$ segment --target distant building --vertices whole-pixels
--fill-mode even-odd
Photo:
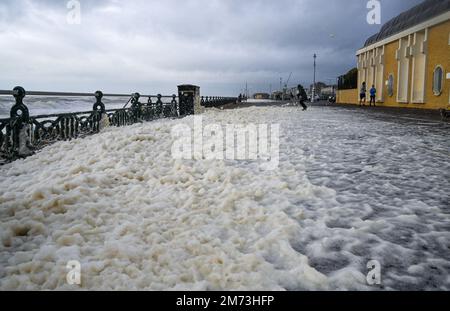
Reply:
[[[270,94],[266,93],[255,93],[253,96],[254,99],[270,99]]]
[[[320,95],[324,97],[334,96],[337,88],[337,86],[333,85],[330,86],[322,87]]]
[[[436,109],[450,109],[450,0],[427,0],[394,18],[385,24],[379,33],[367,39],[364,47],[357,51],[357,78],[357,84],[356,88],[338,91],[338,103],[358,103],[359,90],[364,81],[367,85],[368,92],[373,84],[377,90],[376,100],[379,105],[385,106]]]
[[[322,90],[322,88],[326,88],[328,86],[323,82],[316,82],[315,87],[315,93],[316,95],[320,95]],[[312,83],[310,86],[310,93],[312,93],[313,85]]]
[[[283,94],[283,92],[278,91],[274,91],[273,93],[272,91],[271,98],[271,99],[276,100],[282,100]]]

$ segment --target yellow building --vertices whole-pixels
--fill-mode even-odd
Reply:
[[[434,109],[450,109],[450,0],[428,0],[401,14],[384,25],[380,32],[367,40],[364,47],[357,52],[358,83],[359,89],[344,90],[338,91],[337,99],[338,103],[347,104],[355,104],[359,102],[359,90],[363,82],[366,82],[368,91],[374,84],[377,90],[376,102],[380,106]],[[367,94],[367,102],[369,99],[369,94]]]

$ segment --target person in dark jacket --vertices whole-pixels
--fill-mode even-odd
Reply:
[[[303,108],[303,111],[306,111],[308,108],[306,104],[304,102],[305,99],[303,98],[301,90],[301,88],[299,85],[297,92],[297,94],[298,100],[300,104]]]
[[[366,82],[363,82],[360,90],[360,98],[359,105],[361,106],[365,106],[366,100],[366,95],[367,91]]]
[[[297,96],[299,104],[302,105],[303,109],[303,111],[307,111],[305,110],[308,109],[308,106],[306,106],[305,101],[306,98],[303,98],[302,93],[305,94],[306,94],[304,88],[303,90],[303,86],[299,85],[297,88]]]

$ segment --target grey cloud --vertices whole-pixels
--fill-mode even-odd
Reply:
[[[279,76],[286,77],[293,71],[293,83],[310,84],[312,79],[312,54],[318,53],[318,79],[329,82],[355,65],[355,50],[361,47],[367,37],[379,30],[380,26],[371,26],[366,23],[366,0],[283,0],[279,1],[199,0],[176,1],[112,0],[80,0],[82,7],[82,25],[66,24],[66,0],[1,0],[0,5],[0,89],[8,89],[17,84],[23,85],[29,89],[83,91],[101,88],[107,91],[123,92],[140,91],[173,93],[177,83],[195,83],[201,85],[204,93],[225,95],[236,94],[247,80],[254,90],[267,91],[271,83],[274,89],[279,83]],[[382,0],[382,17],[384,22],[406,9],[420,2],[420,0]]]

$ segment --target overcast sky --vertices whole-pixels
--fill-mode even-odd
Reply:
[[[247,80],[251,92],[279,88],[280,77],[286,80],[292,70],[291,85],[312,83],[313,71],[313,54],[318,53],[317,79],[329,83],[355,65],[355,51],[363,45],[366,38],[379,31],[381,25],[370,25],[366,22],[367,0],[166,0],[162,1],[136,0],[81,0],[81,25],[67,24],[67,0],[0,0],[0,89],[10,89],[19,84],[29,90],[78,91],[133,92],[170,94],[175,92],[177,84],[190,83],[200,85],[204,95],[235,95],[243,89]],[[421,0],[381,0],[383,23],[407,9],[421,2]]]

